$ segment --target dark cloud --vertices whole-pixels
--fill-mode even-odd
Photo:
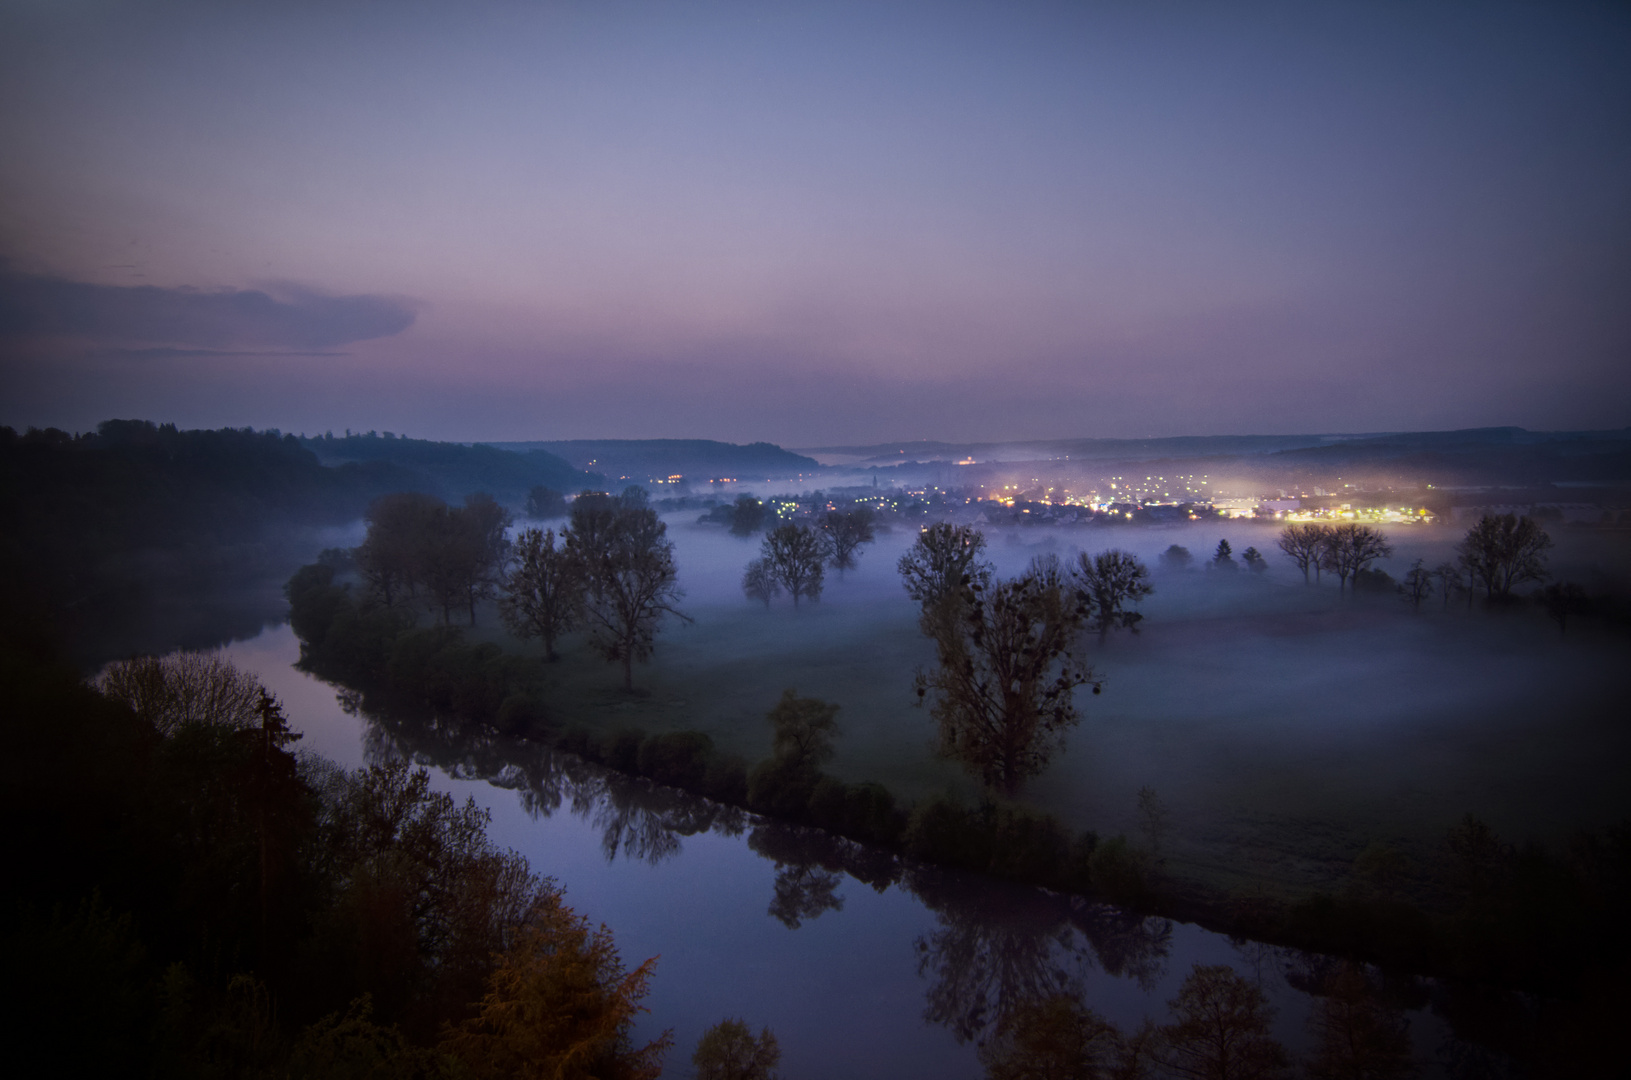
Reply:
[[[278,286],[274,294],[257,290],[222,290],[102,285],[13,273],[0,273],[0,338],[65,338],[86,340],[109,346],[165,346],[196,350],[288,349],[309,351],[394,335],[408,328],[417,316],[414,304],[399,298],[368,295],[333,296],[295,285]]]

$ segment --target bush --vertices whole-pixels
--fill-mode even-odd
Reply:
[[[501,734],[512,737],[532,735],[554,726],[546,706],[539,698],[521,693],[513,693],[504,699],[497,711],[494,726]]]
[[[1132,847],[1124,836],[1118,836],[1098,843],[1089,861],[1089,873],[1092,886],[1109,901],[1125,907],[1136,907],[1146,903],[1151,897],[1143,855]]]
[[[748,800],[748,780],[745,760],[738,755],[716,755],[709,763],[703,787],[704,794],[716,800],[737,805],[745,805]]]
[[[713,740],[703,732],[683,731],[649,737],[640,746],[637,759],[640,773],[660,783],[691,790],[699,789],[704,785],[713,748]]]
[[[797,762],[784,759],[769,759],[756,766],[748,779],[747,800],[750,808],[768,815],[798,820],[806,816],[817,781],[817,775]]]

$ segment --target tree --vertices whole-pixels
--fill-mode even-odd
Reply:
[[[1313,569],[1317,580],[1320,568],[1320,561],[1329,527],[1318,523],[1294,523],[1286,526],[1281,532],[1277,540],[1280,550],[1292,559],[1304,576],[1305,584],[1309,584],[1309,569]]]
[[[1232,549],[1227,540],[1221,539],[1211,561],[1212,568],[1216,570],[1237,571],[1238,567],[1232,556]]]
[[[1249,569],[1256,573],[1261,573],[1266,571],[1268,567],[1266,561],[1262,555],[1255,547],[1249,546],[1243,553],[1242,558]]]
[[[875,538],[874,513],[870,507],[863,506],[849,512],[831,511],[822,518],[821,527],[825,535],[831,565],[841,573],[845,570],[854,568],[861,545],[873,542]]]
[[[780,1059],[780,1050],[774,1034],[766,1026],[756,1038],[745,1023],[738,1019],[726,1019],[712,1026],[701,1037],[692,1058],[697,1080],[777,1080],[776,1066]]]
[[[839,728],[835,719],[840,706],[814,698],[798,698],[793,688],[788,688],[766,717],[774,729],[773,756],[796,771],[813,773],[833,755],[832,742]]]
[[[732,534],[741,537],[748,537],[764,530],[768,515],[764,503],[749,494],[738,495],[732,510],[730,529]]]
[[[186,651],[165,657],[141,657],[112,663],[97,681],[97,687],[106,697],[123,703],[160,733],[169,737],[185,725],[217,725],[245,729],[260,725],[263,687],[253,675],[243,672],[219,656]]]
[[[511,945],[503,952],[474,1015],[449,1033],[442,1048],[462,1060],[473,1077],[568,1080],[653,1080],[661,1074],[662,1056],[673,1041],[669,1032],[637,1049],[631,1034],[655,965],[655,957],[625,972],[611,935],[604,926],[592,931],[586,920],[562,903],[559,892],[549,890],[539,899]]]
[[[1424,568],[1423,559],[1417,559],[1398,586],[1398,591],[1404,599],[1412,603],[1414,609],[1419,611],[1420,604],[1433,590],[1433,572]]]
[[[381,496],[370,504],[366,517],[367,533],[364,542],[354,551],[354,561],[371,594],[387,607],[393,607],[399,599],[413,596],[423,575],[427,539],[438,517],[446,513],[446,504],[435,497],[418,493],[404,492]]]
[[[1001,1030],[978,1051],[988,1080],[1106,1080],[1113,1075],[1123,1056],[1122,1038],[1117,1028],[1068,994],[1058,994],[1019,1006]]]
[[[909,596],[927,611],[948,597],[955,597],[972,585],[987,586],[991,576],[991,567],[979,558],[985,547],[984,535],[971,527],[953,525],[941,522],[930,526],[921,531],[914,546],[900,558],[897,567]]]
[[[1180,571],[1188,568],[1193,563],[1193,557],[1188,549],[1177,544],[1172,544],[1160,556],[1161,565],[1164,570],[1171,571]]]
[[[1073,571],[1078,586],[1086,595],[1091,605],[1091,621],[1102,642],[1112,627],[1119,626],[1137,633],[1137,624],[1144,616],[1129,607],[1155,591],[1149,583],[1149,571],[1133,554],[1116,549],[1112,549],[1095,556],[1082,552]]]
[[[1286,1051],[1268,1034],[1272,1012],[1261,989],[1225,965],[1196,965],[1169,1006],[1178,1021],[1162,1029],[1167,1047],[1165,1066],[1174,1074],[1196,1080],[1264,1080],[1285,1075],[1287,1064]]]
[[[476,602],[492,595],[502,582],[504,568],[511,547],[506,533],[513,520],[512,515],[485,492],[477,492],[466,497],[463,507],[453,512],[456,530],[463,535],[463,543],[468,545],[470,564],[465,585],[471,626],[476,626]]]
[[[532,520],[545,520],[567,516],[567,506],[564,494],[546,486],[539,485],[531,488],[527,496],[524,509],[526,516]]]
[[[506,582],[500,608],[502,618],[511,631],[523,639],[536,637],[543,641],[547,661],[556,661],[555,642],[560,635],[577,627],[582,621],[585,589],[582,566],[570,554],[564,541],[557,547],[554,530],[524,530],[517,541],[515,566]]]
[[[778,527],[767,535],[762,545],[763,560],[768,570],[782,588],[790,594],[796,608],[802,597],[819,600],[823,585],[823,566],[825,555],[821,538],[815,531],[801,524],[789,523]]]
[[[781,593],[781,587],[765,559],[757,559],[750,562],[745,569],[742,581],[743,592],[749,599],[762,601],[768,610],[773,599]]]
[[[1498,516],[1484,515],[1457,547],[1461,561],[1475,579],[1484,583],[1487,599],[1508,599],[1513,587],[1524,582],[1541,580],[1546,576],[1545,553],[1553,544],[1550,538],[1529,516],[1517,517],[1507,514]]]
[[[589,628],[591,642],[609,662],[622,662],[625,689],[632,693],[632,664],[648,659],[654,648],[655,633],[664,615],[672,615],[688,623],[692,620],[675,606],[684,594],[677,586],[672,543],[665,538],[666,528],[653,510],[624,507],[608,497],[588,498],[581,496],[575,502],[567,549],[581,568],[585,585],[584,619]]]
[[[1362,968],[1348,962],[1329,981],[1307,1024],[1315,1040],[1314,1056],[1307,1069],[1314,1080],[1403,1080],[1416,1074],[1407,1021],[1379,1000]]]
[[[1566,635],[1567,622],[1571,616],[1580,614],[1587,610],[1589,603],[1584,590],[1577,584],[1570,582],[1561,582],[1547,585],[1542,592],[1542,601],[1549,616],[1559,624],[1560,636]]]
[[[1020,578],[988,584],[966,571],[960,592],[931,606],[926,600],[922,627],[936,642],[938,665],[932,672],[919,671],[915,681],[919,702],[932,698],[932,714],[939,728],[939,752],[962,763],[988,786],[1012,796],[1026,779],[1043,770],[1055,749],[1062,749],[1064,733],[1081,719],[1073,701],[1073,688],[1094,682],[1091,670],[1077,661],[1070,650],[1087,614],[1086,604],[1067,592],[1056,568],[1036,563]]]
[[[1452,596],[1465,591],[1471,596],[1470,586],[1463,583],[1462,567],[1454,562],[1445,561],[1440,564],[1431,572],[1437,581],[1443,605],[1447,609]]]
[[[1320,562],[1323,568],[1337,574],[1339,578],[1339,594],[1343,591],[1348,581],[1362,571],[1373,561],[1391,556],[1393,549],[1383,533],[1371,526],[1354,523],[1346,523],[1329,528],[1323,547]]]

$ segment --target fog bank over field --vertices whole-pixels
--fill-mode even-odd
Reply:
[[[1616,763],[1627,761],[1631,735],[1620,718],[1627,685],[1624,638],[1587,623],[1572,624],[1566,638],[1534,608],[1493,611],[1430,597],[1416,613],[1394,593],[1340,597],[1333,579],[1311,586],[1273,544],[1279,528],[1251,522],[1211,521],[1167,528],[989,529],[987,554],[1001,576],[1018,574],[1034,556],[1122,548],[1151,564],[1156,592],[1142,604],[1141,631],[1082,643],[1105,687],[1101,696],[1077,692],[1084,716],[1062,755],[1021,797],[1082,827],[1137,836],[1136,793],[1151,785],[1173,812],[1175,868],[1242,887],[1301,888],[1342,884],[1357,853],[1371,840],[1430,856],[1449,825],[1471,810],[1509,837],[1558,837],[1579,826],[1608,824],[1631,811]],[[897,526],[864,549],[859,566],[842,577],[830,572],[822,601],[795,609],[784,596],[768,609],[741,596],[740,573],[760,545],[678,513],[666,516],[693,625],[665,629],[643,681],[651,697],[622,706],[630,722],[654,729],[696,727],[753,759],[769,752],[764,713],[786,685],[840,704],[843,730],[833,771],[848,779],[878,779],[910,798],[950,788],[973,801],[978,788],[952,764],[932,757],[929,713],[913,707],[912,672],[935,659],[894,567],[917,531]],[[1554,574],[1624,594],[1628,566],[1624,536],[1555,530]],[[1464,529],[1420,525],[1388,529],[1396,553],[1378,566],[1399,578],[1417,557],[1429,567],[1451,557]],[[1236,556],[1255,545],[1270,561],[1266,573],[1205,569],[1219,539],[1228,539]],[[1175,542],[1197,557],[1188,571],[1163,570],[1158,555]]]

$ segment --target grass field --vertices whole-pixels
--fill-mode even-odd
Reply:
[[[1105,693],[1079,698],[1086,717],[1050,770],[1026,789],[1022,800],[1081,828],[1138,835],[1137,791],[1152,786],[1171,811],[1170,859],[1173,872],[1240,891],[1284,895],[1342,885],[1357,853],[1374,840],[1416,857],[1433,857],[1447,827],[1471,810],[1512,840],[1550,839],[1631,816],[1630,638],[1582,621],[1563,638],[1534,608],[1493,612],[1429,601],[1418,614],[1393,595],[1338,599],[1334,582],[1310,588],[1274,548],[1272,527],[1213,523],[1177,529],[1018,530],[988,538],[999,573],[1014,573],[1038,552],[1123,547],[1151,562],[1169,543],[1184,543],[1202,563],[1220,537],[1270,553],[1269,573],[1157,572],[1142,632],[1088,646]],[[622,693],[619,668],[600,662],[573,638],[551,670],[552,698],[563,720],[600,729],[700,730],[752,761],[769,753],[765,713],[786,687],[839,703],[843,732],[831,770],[847,780],[878,780],[909,801],[946,789],[977,798],[977,789],[956,765],[933,757],[928,713],[913,707],[912,672],[934,659],[893,567],[915,533],[886,533],[843,580],[831,577],[822,602],[793,609],[785,597],[769,610],[743,600],[736,583],[757,545],[678,518],[669,523],[692,625],[667,624],[652,663],[636,669],[637,696]],[[1624,536],[1559,533],[1553,564],[1558,575],[1624,594],[1628,545]],[[1382,567],[1399,577],[1417,556],[1432,564],[1449,557],[1460,530],[1419,527],[1394,531],[1398,553]],[[479,634],[517,647],[484,611]]]

